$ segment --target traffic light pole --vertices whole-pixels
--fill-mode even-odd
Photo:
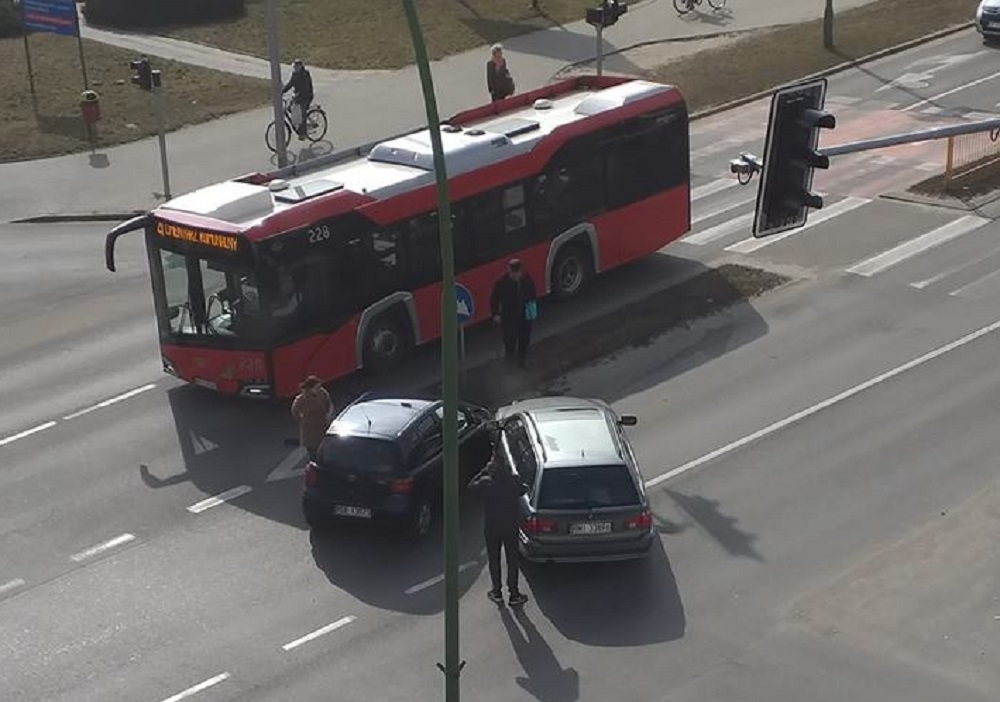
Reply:
[[[596,38],[596,75],[601,76],[603,72],[603,25],[599,25],[595,28]]]
[[[162,84],[157,79],[152,88],[152,102],[157,116],[158,130],[158,136],[163,186],[165,199],[168,200],[172,199],[169,177],[166,138],[165,100],[164,100]]]
[[[838,156],[918,142],[936,140],[951,137],[988,131],[995,132],[1000,132],[1000,117],[986,120],[942,127],[938,127],[925,130],[847,143],[818,150],[820,153],[828,157]]]
[[[284,126],[284,107],[282,97],[282,82],[279,42],[279,33],[277,17],[277,0],[267,0],[266,13],[267,44],[270,66],[273,116],[275,128],[275,145],[279,168],[287,167],[287,146]]]
[[[444,617],[445,661],[437,665],[445,676],[445,702],[460,702],[460,676],[464,663],[460,660],[458,539],[459,523],[459,477],[457,432],[458,404],[458,317],[455,280],[453,236],[448,183],[441,136],[440,123],[427,51],[413,0],[402,0],[411,36],[422,88],[433,154],[434,171],[436,179],[442,277],[441,313],[442,317],[441,350],[441,369],[443,404],[444,512],[444,590],[445,600]]]

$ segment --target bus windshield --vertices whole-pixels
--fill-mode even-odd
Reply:
[[[162,267],[163,285],[157,300],[164,332],[172,336],[259,338],[263,332],[265,319],[255,276],[252,270],[238,263],[212,261],[193,255],[187,255],[160,248],[159,259]]]

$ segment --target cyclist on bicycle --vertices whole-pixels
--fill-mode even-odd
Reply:
[[[292,120],[297,134],[300,141],[305,139],[307,127],[306,116],[314,96],[312,80],[309,72],[301,59],[295,59],[293,63],[293,71],[288,83],[284,86],[282,94],[294,89],[293,105],[297,105],[300,111],[299,115],[292,115]]]

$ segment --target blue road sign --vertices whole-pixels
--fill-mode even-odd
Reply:
[[[456,282],[455,289],[457,308],[457,314],[459,323],[464,323],[470,320],[474,316],[475,310],[474,299],[470,291],[462,284]]]
[[[22,19],[25,30],[29,32],[46,32],[69,36],[79,36],[79,30],[76,0],[21,0]]]

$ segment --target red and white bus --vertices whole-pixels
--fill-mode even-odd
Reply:
[[[439,339],[441,279],[434,175],[429,130],[423,129],[267,174],[252,174],[187,193],[115,228],[106,239],[107,268],[114,270],[114,242],[125,232],[144,231],[165,372],[224,393],[287,399],[296,393],[301,379],[312,373],[327,382],[364,368],[378,372],[399,365],[414,346]],[[488,318],[491,288],[512,256],[520,258],[543,292],[559,299],[573,297],[593,275],[653,253],[690,230],[688,113],[676,87],[627,78],[580,76],[459,114],[441,126],[452,201],[457,279],[472,294],[474,323]]]

